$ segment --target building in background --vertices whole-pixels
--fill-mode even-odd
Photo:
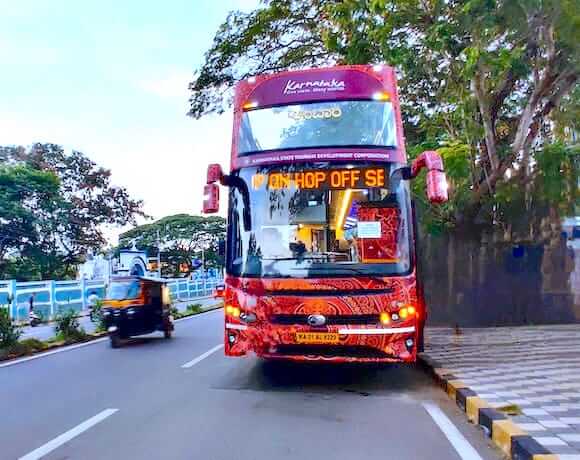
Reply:
[[[148,258],[146,252],[138,249],[134,246],[129,249],[121,249],[118,258],[107,257],[104,255],[89,255],[86,262],[79,266],[78,271],[78,279],[85,279],[89,280],[102,279],[107,279],[111,276],[126,276],[130,275],[137,276],[157,276],[157,271],[150,271],[147,262]]]

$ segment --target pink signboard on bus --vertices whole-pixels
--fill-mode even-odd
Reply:
[[[240,82],[236,85],[234,104],[234,127],[232,147],[232,169],[248,166],[281,163],[327,161],[353,161],[406,162],[401,117],[394,70],[387,66],[369,66],[342,66],[294,71],[253,77]],[[294,104],[321,103],[332,101],[370,101],[378,98],[389,101],[393,106],[397,141],[394,146],[348,146],[290,149],[278,149],[249,152],[240,147],[239,133],[245,111],[267,108],[289,106]]]

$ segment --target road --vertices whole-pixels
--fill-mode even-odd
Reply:
[[[54,323],[43,325],[41,325],[34,327],[27,326],[22,329],[22,334],[20,338],[21,339],[35,338],[41,340],[47,340],[55,336]],[[194,303],[202,305],[202,307],[214,304],[216,300],[212,297],[207,298],[193,299],[184,302],[178,302],[174,305],[181,311],[185,310],[187,306]],[[93,322],[91,322],[88,316],[83,316],[79,318],[79,325],[88,333],[95,332],[96,326]]]
[[[90,345],[10,365],[0,365],[0,409],[0,442],[2,459],[72,459],[202,459],[206,460],[341,459],[500,459],[500,455],[422,370],[409,366],[357,366],[295,365],[284,363],[264,363],[252,357],[242,359],[224,357],[221,345],[223,338],[223,310],[217,310],[178,321],[174,339],[165,340],[158,334],[134,340],[120,349],[111,349],[106,339]]]

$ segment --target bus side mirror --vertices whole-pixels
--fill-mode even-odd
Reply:
[[[426,167],[428,171],[426,178],[426,191],[429,202],[435,204],[440,204],[448,201],[448,185],[441,156],[436,151],[426,151],[417,157],[411,164],[411,178],[416,177],[422,168]]]
[[[442,171],[433,170],[428,172],[426,178],[426,190],[429,202],[433,204],[440,204],[444,203],[448,201],[448,185],[445,173]]]
[[[210,164],[209,166],[208,164],[207,174],[207,178],[206,183],[209,184],[213,184],[217,182],[222,182],[224,175],[221,166],[218,164]]]
[[[219,241],[218,239],[218,256],[220,257],[224,257],[226,252],[226,243],[224,239],[220,239]]]
[[[212,183],[204,186],[203,214],[211,214],[219,212],[219,185]]]

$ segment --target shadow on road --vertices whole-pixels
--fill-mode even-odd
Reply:
[[[126,348],[130,348],[141,347],[145,349],[150,347],[154,347],[159,345],[166,344],[168,340],[161,335],[157,336],[153,336],[134,337],[127,339],[123,340],[121,349]]]
[[[386,396],[390,394],[399,394],[403,391],[413,391],[432,385],[431,380],[420,367],[413,365],[391,364],[353,364],[303,363],[254,360],[250,362],[244,360],[245,367],[236,366],[235,374],[227,376],[228,381],[224,380],[224,389],[243,389],[256,391],[313,392],[352,393],[364,396]]]

